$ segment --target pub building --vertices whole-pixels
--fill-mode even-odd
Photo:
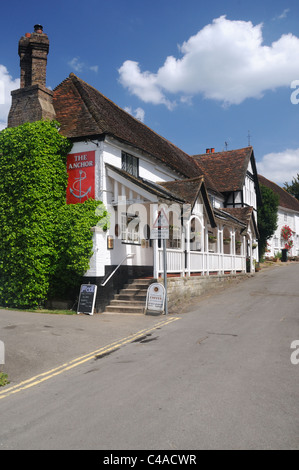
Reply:
[[[33,33],[27,33],[20,38],[18,50],[20,58],[20,89],[12,91],[12,102],[8,120],[8,128],[43,119],[56,119],[60,124],[60,133],[71,140],[73,147],[67,158],[68,183],[66,201],[70,204],[79,204],[90,198],[100,201],[98,206],[107,208],[110,218],[109,229],[105,231],[101,226],[93,227],[93,252],[89,269],[82,280],[84,284],[92,283],[98,287],[94,312],[144,313],[146,288],[153,282],[163,282],[164,271],[162,231],[165,239],[168,282],[196,291],[199,284],[212,276],[221,280],[254,271],[254,261],[258,259],[257,208],[261,198],[253,148],[249,147],[230,151],[215,152],[213,148],[199,154],[191,156],[143,124],[73,73],[66,78],[52,91],[46,87],[46,74],[49,40],[41,25],[35,25]],[[164,226],[153,230],[162,208],[165,214]],[[180,291],[174,288],[169,296],[170,303]]]

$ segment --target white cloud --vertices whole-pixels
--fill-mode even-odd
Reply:
[[[79,58],[77,57],[75,57],[69,61],[68,64],[70,66],[77,72],[81,72],[83,69],[84,63],[79,61]]]
[[[297,149],[286,149],[285,151],[274,153],[270,153],[265,155],[260,162],[257,162],[257,167],[258,173],[262,175],[268,179],[282,186],[286,182],[291,183],[292,179],[297,176],[297,174],[299,171],[299,148]]]
[[[139,107],[134,110],[133,111],[131,107],[125,107],[124,110],[142,122],[144,122],[145,112],[142,108]]]
[[[69,66],[73,68],[72,69],[79,73],[80,73],[86,70],[90,70],[96,73],[98,72],[98,65],[89,66],[87,65],[82,61],[81,61],[79,57],[73,57],[68,63]]]
[[[291,34],[283,35],[269,46],[263,45],[262,24],[254,26],[251,21],[229,21],[224,15],[206,26],[195,35],[191,37],[179,47],[182,58],[168,57],[156,73],[141,70],[139,63],[131,60],[126,60],[119,69],[119,81],[132,93],[145,102],[156,104],[165,104],[170,110],[175,104],[174,99],[169,99],[168,94],[178,94],[189,97],[199,94],[208,99],[216,100],[226,105],[239,104],[249,98],[261,98],[266,91],[289,85],[293,80],[299,78],[299,61],[294,59],[299,56],[299,38]]]
[[[96,74],[98,71],[98,65],[93,65],[95,66],[90,66],[89,68],[90,70],[95,72]]]
[[[275,18],[276,19],[280,20],[286,18],[288,14],[291,11],[289,10],[291,9],[287,8],[285,9],[284,9],[282,13]]]
[[[8,70],[4,65],[0,65],[0,130],[3,130],[7,125],[7,118],[11,105],[11,91],[19,88],[20,84],[19,78],[14,80],[9,74]]]
[[[157,82],[157,76],[148,72],[141,72],[138,63],[133,61],[127,60],[122,65],[119,70],[120,77],[120,81],[124,87],[127,87],[131,93],[136,95],[143,101],[147,103],[160,104],[165,104],[170,110],[173,106],[173,103],[166,99]]]

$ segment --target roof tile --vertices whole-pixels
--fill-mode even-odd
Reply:
[[[297,212],[299,212],[299,201],[285,190],[285,189],[279,186],[275,183],[269,180],[263,176],[262,175],[258,175],[259,181],[260,184],[265,186],[273,190],[279,197],[279,205],[284,208],[293,210]]]
[[[60,132],[67,137],[74,138],[108,134],[140,149],[156,158],[161,162],[167,165],[182,175],[189,177],[193,177],[198,175],[198,169],[193,159],[187,154],[167,140],[162,137],[153,131],[144,124],[119,107],[103,95],[97,90],[82,80],[72,73],[69,77],[54,89],[54,107],[56,112],[57,120],[61,124]]]

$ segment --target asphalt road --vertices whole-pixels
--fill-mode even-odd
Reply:
[[[47,366],[52,367],[43,376],[37,358],[34,371],[38,374],[35,379],[27,382],[29,368],[24,374],[13,364],[6,364],[13,376],[22,378],[23,384],[19,387],[17,380],[0,390],[0,449],[41,449],[166,450],[172,452],[187,449],[299,449],[299,366],[291,363],[291,343],[299,338],[299,295],[298,286],[299,264],[290,264],[261,272],[255,276],[197,302],[178,314],[160,317],[126,317],[112,316],[52,318],[37,316],[35,332],[31,334],[27,314],[13,313],[10,326],[0,311],[1,334],[6,331],[5,342],[22,327],[28,338],[19,337],[19,352],[14,357],[21,360],[22,350],[29,361],[38,353],[42,354],[42,337],[45,344],[52,336],[56,349],[51,359],[42,364],[44,373]],[[32,348],[31,354],[26,349],[30,343]]]

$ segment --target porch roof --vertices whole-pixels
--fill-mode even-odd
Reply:
[[[109,169],[113,171],[121,176],[127,180],[128,182],[138,186],[149,193],[155,195],[159,199],[168,199],[168,200],[177,202],[182,205],[185,201],[177,196],[176,196],[162,187],[158,184],[152,182],[140,177],[136,177],[119,168],[113,166],[107,163],[104,165]]]
[[[140,187],[149,193],[155,195],[159,201],[167,200],[181,204],[179,205],[187,204],[191,205],[192,210],[197,199],[200,193],[202,196],[203,200],[210,223],[214,228],[217,225],[212,207],[205,186],[203,177],[199,177],[186,180],[178,180],[170,182],[154,183],[143,178],[134,176],[121,169],[106,163],[105,167],[115,172],[126,179],[127,181]]]
[[[226,214],[231,218],[237,221],[241,224],[247,228],[251,222],[252,224],[255,232],[256,238],[259,238],[259,233],[254,214],[254,209],[250,206],[246,206],[248,207],[234,208],[223,208],[222,207],[221,212]]]
[[[171,192],[174,195],[184,200],[184,202],[191,205],[192,210],[200,193],[202,196],[203,200],[211,225],[215,227],[216,223],[214,214],[207,191],[205,183],[205,180],[203,176],[199,176],[197,177],[183,180],[179,180],[168,182],[159,183],[159,185]]]

